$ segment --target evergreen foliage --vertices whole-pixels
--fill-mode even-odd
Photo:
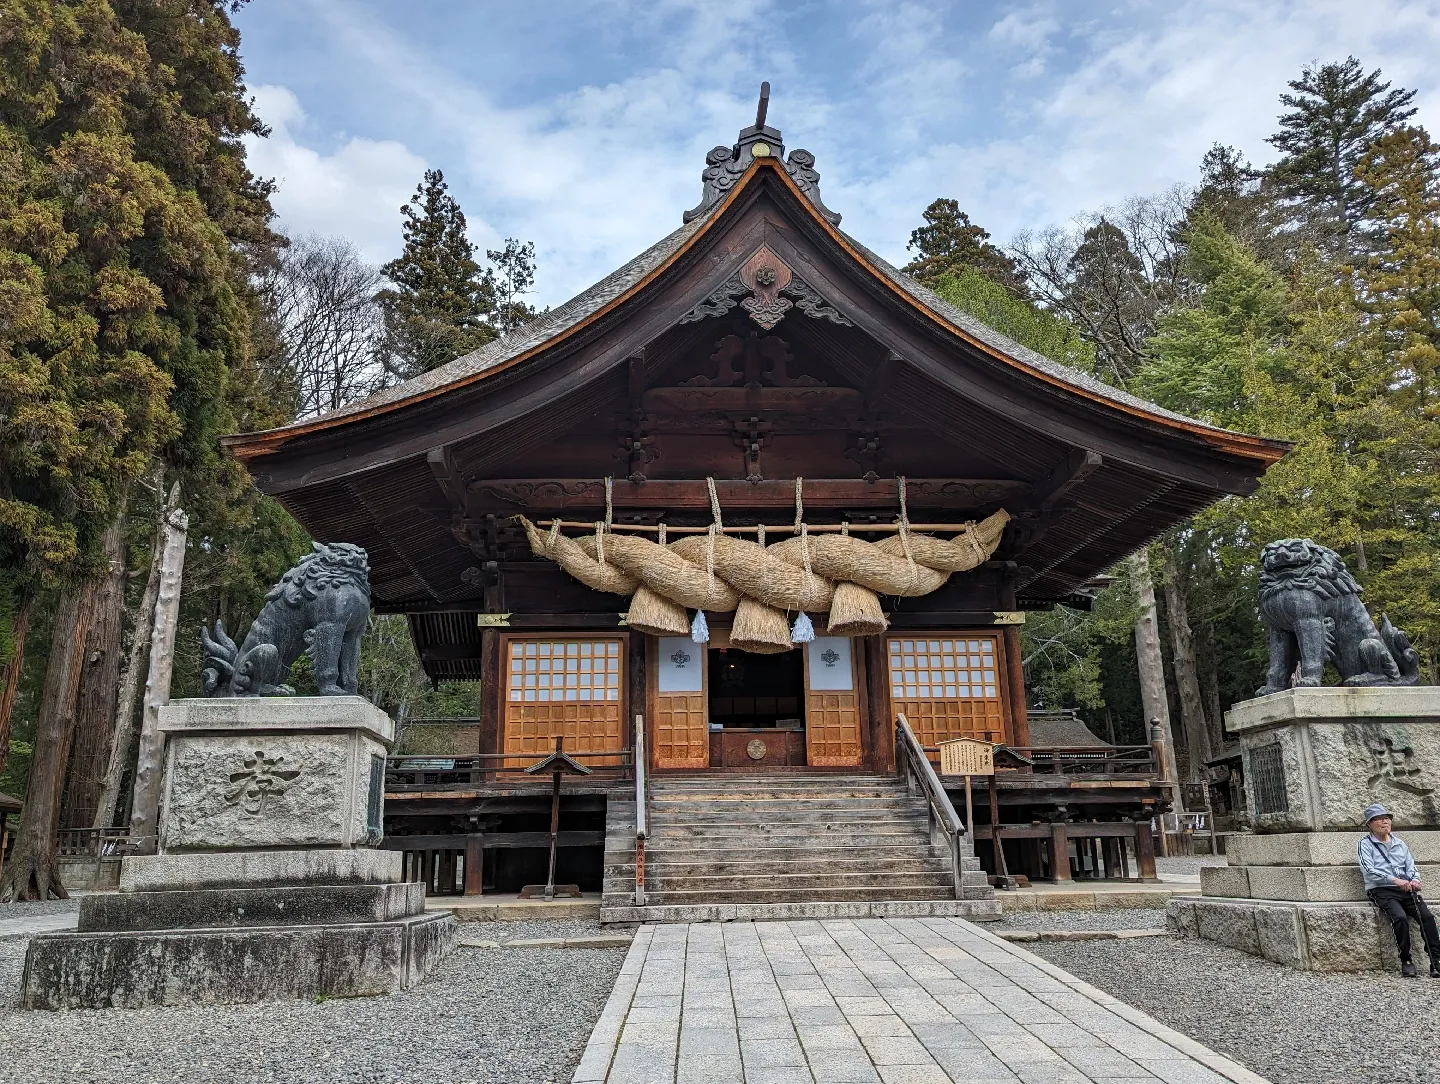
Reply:
[[[1371,144],[1399,128],[1415,113],[1413,90],[1391,89],[1390,82],[1382,82],[1379,70],[1367,73],[1354,56],[1342,61],[1304,68],[1301,78],[1288,83],[1294,93],[1282,94],[1279,100],[1290,110],[1279,117],[1279,130],[1267,140],[1283,154],[1268,172],[1279,193],[1293,204],[1299,213],[1317,223],[1342,259],[1352,248],[1352,236],[1361,225],[1374,198],[1373,191],[1358,177],[1355,169]]]
[[[941,298],[1018,343],[1065,365],[1090,373],[1095,369],[1095,350],[1068,321],[1019,297],[976,268],[967,266],[944,275],[932,287]]]
[[[973,268],[1019,297],[1028,297],[1025,279],[1013,259],[1002,250],[988,242],[991,234],[972,222],[954,199],[941,198],[932,202],[923,213],[925,225],[913,230],[907,248],[915,252],[915,258],[902,269],[924,285],[933,287],[948,275],[955,275],[968,268]]]
[[[404,252],[381,269],[394,286],[377,294],[383,312],[390,356],[386,367],[403,380],[442,365],[493,340],[497,330],[487,321],[497,308],[495,279],[474,259],[475,247],[467,238],[465,217],[439,170],[428,170],[411,201],[402,208]]]

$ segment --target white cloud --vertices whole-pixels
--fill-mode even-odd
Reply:
[[[294,93],[282,86],[251,86],[256,114],[272,129],[269,138],[246,137],[250,168],[258,175],[278,182],[273,201],[281,229],[288,232],[346,236],[367,259],[377,264],[393,257],[398,249],[399,208],[409,198],[426,167],[424,160],[400,143],[353,137],[345,140],[330,153],[320,153],[300,141],[311,134],[304,111]]]
[[[363,75],[363,88],[405,121],[403,143],[320,131],[284,87],[256,87],[258,109],[276,133],[251,145],[253,168],[282,182],[275,203],[287,227],[346,235],[377,261],[399,250],[399,210],[429,160],[444,169],[467,214],[473,240],[484,249],[511,235],[537,242],[540,302],[553,305],[595,281],[679,225],[681,211],[698,201],[704,152],[749,123],[759,79],[775,81],[770,122],[817,155],[827,204],[845,215],[845,229],[892,260],[905,260],[904,244],[926,204],[950,195],[998,238],[1195,178],[1201,155],[1214,140],[1236,145],[1265,162],[1280,93],[1306,62],[1355,55],[1401,85],[1421,88],[1421,121],[1440,104],[1430,59],[1440,51],[1440,3],[1435,0],[1298,0],[1219,0],[1182,6],[1134,0],[1115,6],[1040,3],[1002,10],[969,37],[949,25],[955,10],[944,5],[855,0],[824,44],[814,44],[809,16],[799,15],[788,38],[785,0],[716,4],[703,0],[607,0],[605,25],[624,29],[634,60],[621,78],[598,78],[578,55],[572,85],[502,97],[476,73],[445,70],[421,41],[377,19],[358,4],[306,0],[335,62]],[[370,118],[363,106],[351,105],[345,120],[356,129]]]

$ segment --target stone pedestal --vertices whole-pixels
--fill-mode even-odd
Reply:
[[[1357,832],[1363,808],[1372,801],[1382,802],[1395,814],[1395,829],[1440,828],[1440,687],[1295,688],[1237,704],[1226,715],[1226,729],[1240,738],[1248,809],[1257,832]]]
[[[1167,908],[1167,925],[1182,936],[1201,937],[1298,968],[1322,971],[1353,971],[1397,968],[1398,960],[1390,925],[1366,899],[1357,857],[1364,806],[1379,800],[1395,813],[1395,827],[1414,853],[1423,883],[1440,891],[1440,691],[1435,688],[1300,688],[1237,704],[1226,716],[1227,728],[1239,735],[1245,766],[1247,804],[1258,834],[1230,837],[1226,866],[1201,870],[1202,896],[1174,898]]]
[[[454,947],[454,919],[448,914],[425,914],[423,885],[402,882],[402,853],[376,850],[382,831],[384,755],[394,733],[389,718],[359,697],[181,700],[164,709],[159,727],[167,737],[159,854],[124,858],[119,893],[82,898],[77,932],[36,936],[27,954],[20,999],[26,1008],[128,1007],[370,995],[413,986]]]

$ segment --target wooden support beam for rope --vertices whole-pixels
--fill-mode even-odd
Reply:
[[[603,479],[479,479],[469,482],[466,492],[468,514],[475,515],[484,510],[524,510],[532,517],[550,512],[601,510],[605,504]],[[908,478],[907,493],[911,507],[962,510],[1025,506],[1035,490],[1031,482],[1015,479]],[[613,499],[616,510],[709,510],[709,497],[705,480],[649,479],[638,483],[618,477],[613,484]],[[805,478],[804,499],[809,509],[882,509],[888,514],[898,507],[898,486],[895,478],[881,478],[869,483],[861,479]],[[794,509],[794,481],[775,478],[752,483],[744,479],[716,479],[715,486],[724,509]]]
[[[854,534],[881,533],[896,533],[902,528],[899,523],[887,524],[806,524],[806,530],[811,534],[848,532]],[[974,523],[912,524],[907,529],[912,532],[960,532]],[[609,530],[658,534],[660,527],[652,525],[613,523]],[[706,526],[669,526],[666,533],[670,535],[695,534],[708,534],[712,528]],[[726,526],[717,529],[719,533],[730,535],[757,535],[757,526]],[[799,533],[793,524],[765,524],[766,535]],[[595,522],[560,520],[560,528],[572,528],[594,531]],[[555,520],[543,520],[539,525],[548,531],[555,525]]]

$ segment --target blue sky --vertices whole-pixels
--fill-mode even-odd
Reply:
[[[481,249],[512,235],[537,245],[539,273],[535,302],[556,305],[672,230],[699,196],[704,153],[752,122],[759,82],[773,84],[769,122],[783,131],[787,146],[815,152],[825,199],[852,235],[897,263],[924,207],[937,196],[951,196],[998,240],[1195,178],[1201,154],[1215,141],[1236,145],[1264,164],[1281,90],[1306,62],[1357,57],[1418,94],[1419,121],[1440,129],[1440,0],[1065,0],[1053,3],[918,3],[799,0],[255,0],[237,15],[249,87],[273,135],[250,143],[252,166],[279,183],[275,204],[285,230],[345,236],[377,264],[400,248],[399,210],[426,168],[443,168]]]

